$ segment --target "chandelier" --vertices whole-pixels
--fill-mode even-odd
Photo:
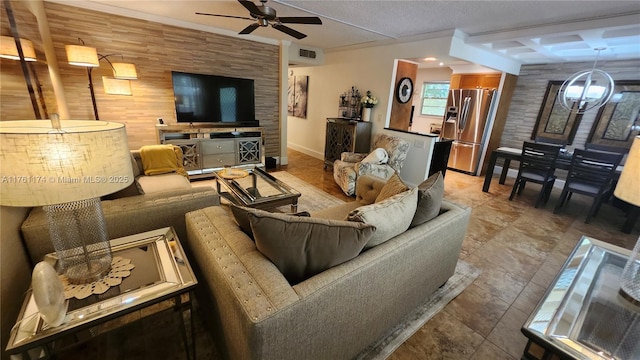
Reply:
[[[606,48],[596,48],[597,54],[592,68],[588,70],[579,71],[568,78],[562,85],[559,91],[560,103],[564,108],[570,111],[574,111],[580,114],[595,108],[600,108],[608,102],[613,94],[614,82],[611,76],[606,72],[596,68],[599,53]]]

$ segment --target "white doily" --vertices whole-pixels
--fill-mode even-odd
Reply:
[[[65,299],[69,299],[73,297],[79,299],[83,299],[88,297],[93,294],[102,294],[107,291],[110,287],[118,285],[122,283],[122,279],[129,276],[132,270],[135,266],[131,264],[131,260],[120,257],[113,257],[110,272],[102,278],[90,283],[82,284],[71,284],[65,275],[61,275],[60,277],[64,286]]]

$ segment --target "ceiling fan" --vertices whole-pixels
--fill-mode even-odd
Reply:
[[[213,14],[197,12],[195,14],[202,15],[252,20],[256,21],[238,33],[241,34],[250,34],[259,27],[266,27],[270,25],[275,29],[285,33],[299,40],[308,36],[282,24],[305,24],[322,25],[321,19],[317,17],[276,17],[276,10],[265,5],[268,0],[260,0],[261,5],[256,5],[254,2],[246,0],[239,0],[237,1],[249,11],[251,17],[242,17],[229,15]]]

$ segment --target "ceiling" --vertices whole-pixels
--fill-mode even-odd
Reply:
[[[316,1],[268,0],[267,5],[275,9],[278,16],[319,16],[324,25],[286,24],[292,28],[308,35],[300,41],[270,27],[259,28],[250,35],[241,35],[257,41],[289,40],[304,46],[319,48],[325,52],[432,38],[442,32],[457,29],[468,35],[466,43],[485,48],[524,64],[563,62],[592,61],[596,58],[598,48],[605,48],[599,55],[599,60],[640,59],[640,1],[613,1],[597,0],[548,1],[526,0],[494,1],[489,0],[461,1],[426,0],[420,1],[363,1],[344,1],[340,0]],[[111,13],[231,35],[235,35],[250,24],[251,20],[195,15],[200,12],[247,17],[249,12],[237,1],[147,0],[47,0]],[[446,58],[448,54],[433,52],[430,56]]]

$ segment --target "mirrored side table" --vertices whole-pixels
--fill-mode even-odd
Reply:
[[[607,243],[583,236],[550,286],[522,328],[522,332],[529,340],[525,349],[522,359],[610,359],[623,360],[640,359],[640,307],[631,303],[619,295],[620,279],[623,269],[631,251]]]
[[[76,345],[118,327],[114,323],[126,323],[124,316],[145,308],[136,319],[166,310],[174,310],[180,325],[187,358],[195,358],[195,339],[193,320],[187,330],[184,319],[184,312],[189,312],[192,316],[192,292],[198,283],[177,236],[171,227],[160,229],[116,239],[110,241],[113,255],[129,259],[135,267],[129,276],[125,277],[120,285],[112,287],[103,294],[90,296],[81,300],[74,298],[68,300],[69,304],[64,323],[57,327],[50,327],[41,319],[30,289],[27,293],[15,326],[12,330],[6,349],[13,359],[37,359],[53,357],[61,349]],[[46,256],[44,260],[56,265],[57,256],[53,253]],[[187,331],[190,330],[191,347],[188,343]]]

